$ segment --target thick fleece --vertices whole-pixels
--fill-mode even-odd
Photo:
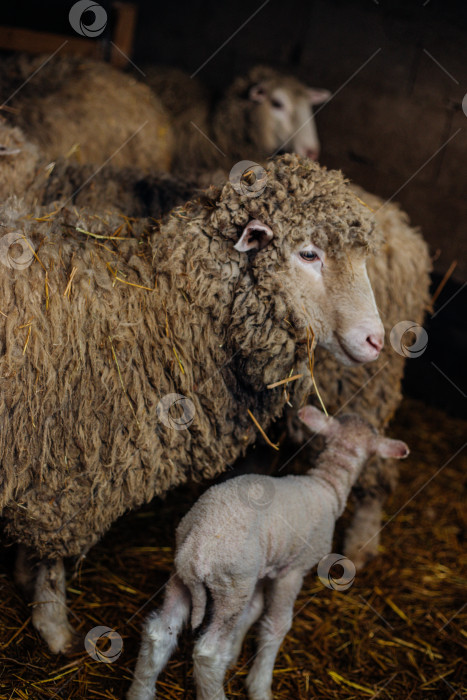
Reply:
[[[73,163],[66,159],[58,159],[53,165],[42,168],[30,193],[34,200],[45,206],[55,203],[69,205],[73,204],[96,212],[117,211],[127,216],[140,218],[151,217],[158,219],[176,207],[195,197],[199,190],[194,181],[180,178],[165,172],[154,172],[149,175],[136,167],[116,168],[111,164],[105,166],[96,172],[95,166]]]
[[[115,166],[131,166],[149,170],[170,168],[172,153],[172,135],[166,114],[161,104],[149,88],[128,75],[103,62],[95,62],[76,57],[58,55],[53,58],[18,54],[0,61],[0,101],[13,110],[5,112],[5,118],[13,125],[21,127],[29,140],[40,148],[46,158],[55,159],[72,151],[78,153],[83,162],[101,165],[108,160]]]
[[[380,238],[371,213],[355,197],[340,174],[294,156],[284,156],[269,163],[267,189],[256,199],[237,193],[229,183],[210,197],[175,212],[167,223],[155,231],[139,222],[140,236],[132,239],[119,216],[92,216],[83,211],[63,210],[54,216],[31,218],[7,205],[0,214],[5,229],[22,233],[38,253],[27,270],[0,267],[2,310],[0,325],[0,454],[0,506],[11,537],[31,547],[38,555],[56,557],[80,554],[95,542],[119,515],[186,480],[211,477],[231,466],[257,434],[248,414],[249,408],[265,430],[282,413],[286,399],[284,392],[269,391],[266,385],[286,376],[306,355],[306,332],[313,309],[297,306],[294,295],[288,288],[284,265],[293,246],[307,245],[311,238],[331,256],[344,259],[351,247],[375,249]],[[178,392],[191,400],[196,414],[189,430],[174,430],[159,420],[157,406],[165,395]],[[275,235],[268,248],[252,256],[233,249],[247,221],[258,217],[272,225]],[[101,236],[114,237],[117,231],[126,240],[103,240],[76,233],[78,228]]]
[[[4,202],[9,197],[13,195],[21,196],[29,188],[34,180],[39,167],[40,161],[39,149],[26,139],[21,129],[9,125],[4,119],[0,117],[0,201]]]

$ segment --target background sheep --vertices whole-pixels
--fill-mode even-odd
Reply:
[[[104,212],[110,209],[118,211],[128,217],[152,217],[158,219],[195,196],[199,190],[195,182],[172,175],[166,172],[154,172],[149,175],[136,167],[116,168],[111,163],[96,171],[95,166],[72,163],[67,159],[58,159],[55,163],[42,169],[35,181],[30,196],[44,206],[57,202],[76,205],[97,212]]]
[[[29,140],[40,147],[46,158],[55,159],[77,150],[82,161],[100,164],[112,159],[112,165],[137,167],[144,169],[169,169],[172,152],[172,136],[164,109],[148,87],[103,62],[94,62],[73,57],[55,57],[47,61],[43,56],[31,57],[19,54],[1,61],[0,102],[12,110],[4,113],[11,124],[21,127]]]
[[[21,195],[27,190],[35,178],[40,162],[39,149],[27,140],[19,128],[10,126],[4,119],[0,117],[0,198],[2,202],[12,195]]]
[[[337,418],[328,417],[312,406],[305,406],[298,414],[311,430],[324,436],[327,443],[313,468],[304,477],[289,476],[279,479],[263,476],[244,475],[210,488],[193,506],[178,526],[175,570],[168,583],[162,610],[149,616],[144,626],[142,643],[128,700],[152,700],[155,696],[154,684],[175,648],[180,630],[191,616],[191,629],[196,630],[206,620],[194,647],[194,671],[198,700],[225,699],[224,680],[227,668],[235,664],[248,629],[261,616],[258,651],[246,682],[251,700],[273,700],[271,689],[275,659],[284,638],[292,624],[294,604],[306,573],[331,551],[335,522],[344,510],[349,492],[365,461],[373,454],[400,459],[408,456],[408,446],[403,442],[380,437],[371,425],[356,414],[345,414]],[[247,500],[254,489],[262,491],[264,502],[261,509]]]
[[[249,411],[265,429],[282,413],[287,397],[266,387],[306,361],[307,330],[311,324],[317,338],[337,354],[343,342],[362,362],[378,355],[368,338],[383,332],[364,267],[365,256],[381,239],[368,209],[359,203],[338,172],[327,172],[306,159],[286,155],[268,164],[266,191],[254,198],[236,192],[230,183],[201,202],[174,213],[166,224],[152,233],[141,221],[133,239],[118,216],[101,217],[65,210],[56,215],[29,217],[4,208],[2,222],[18,244],[26,238],[38,252],[35,262],[22,272],[12,257],[3,256],[4,268],[0,280],[2,298],[0,428],[0,504],[10,537],[29,546],[36,556],[55,558],[85,553],[118,516],[187,479],[211,477],[233,463],[257,435]],[[66,619],[64,580],[60,562],[52,567],[45,562],[39,568],[34,596],[33,622],[56,652],[66,649],[72,638]],[[160,419],[161,399],[175,393],[187,396],[195,415],[190,430],[172,430]],[[85,241],[63,236],[63,229],[88,231],[98,238]],[[313,254],[318,244],[326,260],[327,276],[322,276]],[[47,619],[50,601],[58,599],[56,620]],[[23,569],[21,579],[26,583],[29,575]]]
[[[253,161],[260,162],[280,151],[291,151],[317,160],[319,153],[319,143],[311,106],[324,102],[330,95],[328,90],[309,88],[294,77],[286,76],[268,67],[256,66],[245,76],[236,79],[221,98],[212,103],[201,86],[182,71],[159,68],[147,69],[147,81],[155,93],[159,97],[170,114],[173,131],[176,136],[173,168],[175,172],[214,171],[219,168],[229,171],[235,162],[248,158]]]

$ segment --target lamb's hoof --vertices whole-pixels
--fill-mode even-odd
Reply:
[[[378,551],[373,547],[355,544],[351,546],[347,544],[344,548],[344,554],[348,559],[352,561],[355,566],[357,572],[361,571],[371,560],[378,556]]]
[[[254,683],[248,681],[248,676],[245,683],[246,684],[248,695],[249,700],[273,700],[273,695],[271,689],[266,689],[262,688],[262,689],[255,687]]]

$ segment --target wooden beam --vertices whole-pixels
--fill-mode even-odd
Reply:
[[[104,55],[103,45],[95,40],[24,29],[14,27],[0,26],[0,49],[26,52],[35,54],[46,53],[52,53],[57,50],[62,46],[59,53],[79,55],[96,59],[102,59]]]
[[[132,54],[133,44],[137,15],[137,6],[132,4],[118,1],[112,4],[112,8],[116,15],[115,25],[112,39],[113,45],[111,49],[111,63],[118,67],[124,67],[127,63]]]

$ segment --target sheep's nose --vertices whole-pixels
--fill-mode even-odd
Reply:
[[[378,355],[383,347],[384,342],[384,338],[382,334],[371,334],[366,338],[366,342],[375,350]]]
[[[319,155],[319,151],[318,149],[314,149],[308,148],[310,149],[306,149],[305,156],[314,161],[318,160]]]

